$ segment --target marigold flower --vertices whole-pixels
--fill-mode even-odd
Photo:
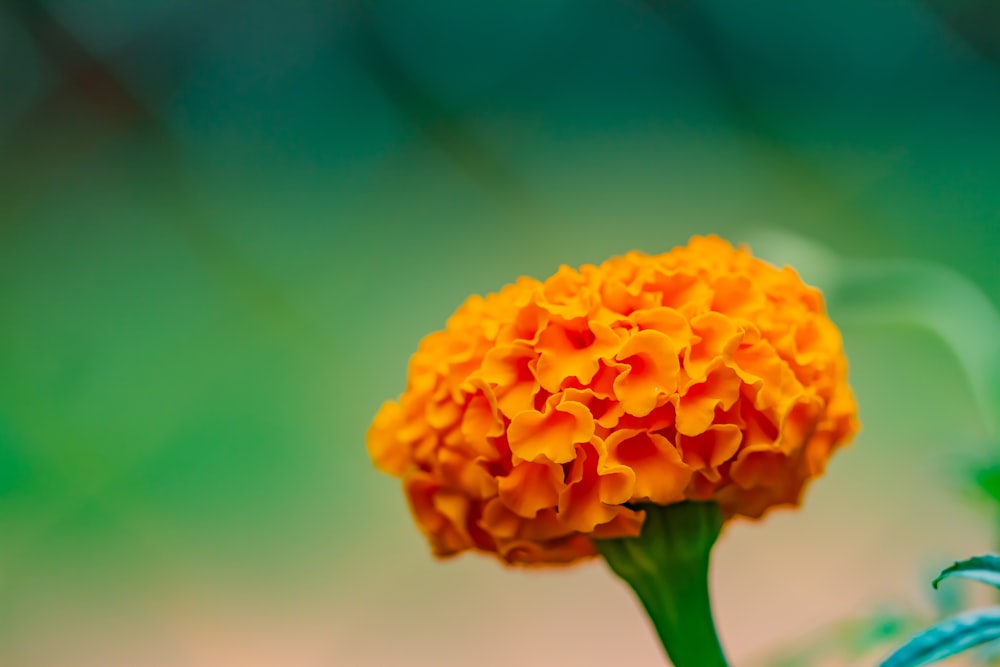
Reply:
[[[821,292],[804,284],[792,268],[779,269],[713,235],[654,257],[636,252],[577,269],[563,266],[543,283],[526,277],[486,297],[471,296],[447,322],[445,329],[425,337],[410,361],[407,388],[398,401],[384,403],[368,432],[368,450],[378,468],[402,479],[415,520],[440,557],[471,549],[492,552],[509,563],[563,563],[596,554],[592,539],[638,536],[645,516],[636,503],[670,504],[686,500],[718,502],[724,517],[759,517],[774,506],[798,504],[807,481],[821,474],[831,453],[850,439],[859,427],[839,331],[826,315]]]

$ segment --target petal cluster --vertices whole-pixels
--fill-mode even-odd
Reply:
[[[644,516],[634,503],[668,504],[684,500],[717,500],[726,516],[758,517],[773,506],[798,504],[805,484],[822,472],[831,453],[852,438],[859,426],[839,332],[826,315],[820,291],[805,285],[791,268],[778,269],[711,235],[657,256],[634,253],[577,269],[564,266],[544,282],[525,277],[487,297],[471,296],[439,331],[424,338],[410,362],[407,387],[399,400],[383,404],[368,433],[368,451],[379,469],[401,478],[415,519],[439,556],[471,549],[493,552],[509,563],[562,563],[595,554],[592,539],[638,535]]]

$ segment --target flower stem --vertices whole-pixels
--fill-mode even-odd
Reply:
[[[683,502],[665,506],[646,504],[639,507],[647,512],[640,537],[595,540],[595,545],[613,571],[633,588],[646,610],[674,667],[727,667],[727,662],[715,631],[708,588],[710,552],[721,528],[722,518],[718,505],[714,503]]]

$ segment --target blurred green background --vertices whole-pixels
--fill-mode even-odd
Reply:
[[[435,563],[411,523],[397,483],[372,470],[364,448],[364,430],[379,404],[403,390],[407,356],[468,294],[634,249],[660,253],[698,233],[719,233],[821,285],[845,336],[865,431],[811,490],[804,509],[729,528],[716,551],[715,584],[721,635],[738,663],[887,602],[927,612],[926,573],[996,544],[993,510],[969,488],[971,471],[994,463],[1000,336],[1000,6],[987,0],[748,4],[734,0],[593,0],[489,3],[385,0],[262,2],[11,0],[0,5],[0,667],[435,665],[661,665],[660,651],[632,597],[598,563],[552,572],[511,571],[476,555]]]

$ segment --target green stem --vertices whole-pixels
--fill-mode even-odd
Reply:
[[[708,588],[710,551],[721,529],[722,519],[717,503],[682,502],[666,506],[648,504],[640,506],[647,513],[640,537],[596,540],[595,544],[613,571],[633,588],[644,606],[674,667],[727,667],[727,662],[715,631]]]

